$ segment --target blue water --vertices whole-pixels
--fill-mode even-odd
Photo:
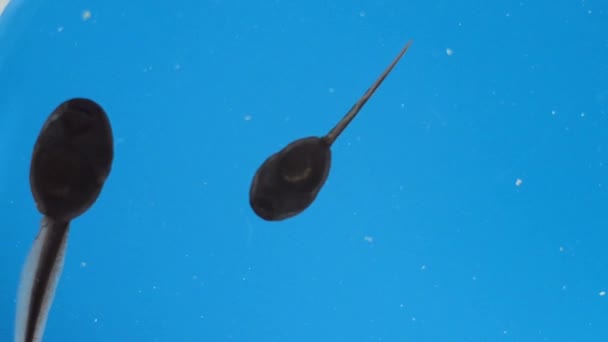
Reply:
[[[141,1],[11,0],[0,21],[0,342],[12,341],[17,290],[21,269],[39,228],[41,218],[30,193],[28,174],[33,144],[46,118],[59,103],[71,97],[89,97],[100,103],[108,113],[114,130],[115,152],[114,167],[96,204],[72,224],[64,269],[49,316],[44,341],[187,341],[457,341],[608,341],[608,4],[604,1],[323,1]],[[326,134],[411,38],[413,46],[334,146],[331,176],[314,204],[300,216],[280,222],[265,222],[249,208],[247,191],[256,168],[271,154],[298,137]]]

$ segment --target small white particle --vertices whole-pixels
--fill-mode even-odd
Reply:
[[[551,110],[551,115],[556,115],[556,110]]]
[[[175,71],[179,71],[181,68],[181,64],[178,63],[174,65],[174,69]]]
[[[372,243],[374,239],[373,238],[372,236],[364,236],[364,241],[371,243]]]
[[[592,10],[588,10],[587,12],[588,14],[592,14]]]
[[[250,115],[245,115],[244,118],[245,121],[250,121],[252,120],[252,116]]]
[[[599,293],[599,297],[600,296],[602,297],[606,295],[606,292],[604,291],[600,291]]]
[[[427,269],[427,266],[426,265],[422,265],[420,269],[423,271]]]
[[[476,281],[477,279],[476,275],[475,277],[474,275],[472,278],[473,281]]]
[[[565,250],[563,246],[560,246],[559,249],[560,252],[564,252],[564,250]]]
[[[98,318],[94,318],[93,321],[94,323],[98,323]]]
[[[454,55],[453,54],[453,50],[451,48],[447,48],[446,51],[445,51],[448,56]]]
[[[585,112],[581,112],[580,116],[583,117],[585,117]]]
[[[82,13],[82,20],[85,21],[89,20],[90,19],[92,14],[90,10],[84,10]]]
[[[515,184],[518,188],[522,183],[523,181],[519,178],[518,178],[515,183]]]
[[[80,266],[83,268],[87,266],[87,263],[85,261],[81,261]]]
[[[561,291],[566,291],[567,289],[567,285],[562,285],[561,289],[563,290]]]
[[[503,334],[505,335],[509,333],[508,332],[507,330],[503,330]]]
[[[333,94],[335,91],[335,89],[330,87],[328,90],[328,92]]]
[[[405,307],[404,304],[400,304],[399,306],[400,308],[404,308]]]
[[[57,33],[58,32],[60,33],[64,31],[64,27],[63,26],[59,26],[57,29]]]
[[[411,319],[412,321],[416,321],[416,317],[412,317]]]
[[[361,17],[365,17],[366,16],[366,12],[362,10],[361,12],[360,10],[359,16]]]

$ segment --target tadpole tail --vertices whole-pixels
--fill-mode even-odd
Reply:
[[[406,53],[413,41],[410,39],[397,56],[387,68],[357,102],[352,107],[338,123],[323,139],[331,146],[354,118],[388,75],[396,65],[404,54]]]
[[[22,271],[17,300],[17,310],[14,342],[38,342],[42,340],[49,311],[52,303],[59,278],[63,267],[69,227],[69,222],[58,222],[45,216],[42,221],[39,233],[30,251]]]

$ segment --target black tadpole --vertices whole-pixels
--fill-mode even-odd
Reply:
[[[256,172],[251,185],[249,194],[250,206],[257,215],[266,221],[279,221],[295,216],[302,212],[312,204],[328,177],[331,163],[331,146],[359,112],[409,48],[412,43],[411,39],[386,69],[372,85],[328,134],[322,137],[307,137],[294,141],[265,160]]]
[[[29,254],[22,272],[17,305],[17,314],[15,330],[15,342],[34,342],[42,339],[48,314],[63,265],[70,222],[88,210],[97,199],[110,172],[114,154],[112,131],[108,117],[100,105],[89,99],[75,98],[64,102],[53,111],[42,127],[34,147],[30,169],[30,187],[38,210],[44,215],[39,233]]]

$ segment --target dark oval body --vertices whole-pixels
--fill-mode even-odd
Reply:
[[[308,137],[294,141],[278,152],[270,156],[260,167],[255,174],[250,190],[250,206],[259,217],[269,221],[279,221],[296,215],[311,205],[325,182],[329,173],[331,162],[331,153],[330,146],[323,138],[315,137]]]
[[[110,171],[113,158],[113,138],[109,119],[100,105],[89,99],[75,98],[64,102],[53,111],[42,128],[35,144],[30,167],[30,187],[38,209],[43,214],[56,220],[69,221],[82,214],[95,202]]]

